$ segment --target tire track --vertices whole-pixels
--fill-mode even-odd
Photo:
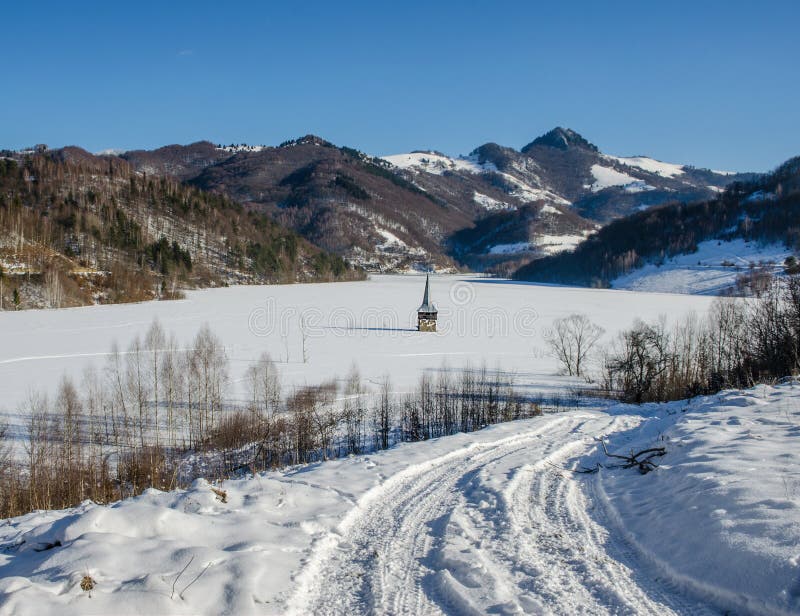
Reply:
[[[588,504],[579,481],[549,467],[548,462],[560,462],[594,447],[591,435],[613,429],[619,420],[599,415],[567,414],[549,418],[522,434],[489,443],[477,443],[399,472],[361,498],[340,524],[337,532],[320,541],[298,580],[298,588],[288,606],[291,614],[480,614],[484,613],[613,614],[666,614],[691,612],[694,604],[660,590],[656,583],[636,574],[636,561],[586,511]]]

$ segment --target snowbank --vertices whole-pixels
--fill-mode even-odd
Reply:
[[[198,480],[189,490],[166,493],[151,490],[141,496],[104,507],[88,502],[69,510],[32,513],[0,524],[0,613],[40,616],[44,614],[282,614],[302,597],[294,598],[297,585],[311,584],[319,562],[331,549],[348,550],[347,545],[338,545],[339,534],[364,507],[383,498],[390,486],[405,478],[421,476],[440,467],[445,460],[457,462],[485,449],[538,435],[565,425],[565,417],[546,416],[492,427],[476,433],[399,446],[385,452],[262,474],[250,479],[227,481],[215,487],[225,493],[220,497],[205,480]],[[570,418],[569,427],[592,417],[608,426],[608,419],[596,412]],[[80,582],[86,574],[97,583],[91,593],[80,589]],[[525,447],[522,462],[528,462],[530,452]]]
[[[492,426],[479,432],[398,446],[388,451],[259,475],[212,486],[200,479],[189,490],[166,493],[150,491],[136,498],[105,507],[87,502],[70,510],[32,513],[0,524],[0,613],[26,614],[149,613],[191,614],[419,612],[434,613],[562,613],[711,614],[718,611],[785,616],[800,611],[800,385],[791,383],[660,405],[618,405],[602,410],[581,410]],[[604,468],[597,474],[577,475],[559,469],[610,461],[597,451],[595,438],[604,434],[613,453],[663,444],[667,450],[659,469],[644,476],[631,469]],[[80,588],[85,575],[96,583],[91,592]]]
[[[645,414],[651,414],[635,429],[610,436],[611,449],[623,453],[655,446],[667,447],[659,469],[643,477],[633,470],[603,469],[589,484],[612,522],[670,584],[737,613],[770,614],[797,614],[800,610],[800,434],[800,386],[795,382],[772,387],[764,386],[686,401],[642,407]],[[596,454],[581,463],[610,462]],[[625,414],[632,408],[624,405],[616,411]]]

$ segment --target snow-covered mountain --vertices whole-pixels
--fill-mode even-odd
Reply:
[[[207,190],[223,193],[251,209],[264,211],[318,245],[372,271],[402,271],[432,268],[446,270],[461,266],[476,268],[507,268],[549,252],[571,248],[599,226],[624,215],[668,201],[689,201],[711,198],[729,184],[747,176],[698,169],[642,157],[609,156],[571,129],[556,128],[518,150],[492,143],[479,146],[467,156],[449,156],[437,151],[416,151],[376,158],[311,135],[272,147],[238,145],[220,146],[207,142],[120,154],[138,170],[149,174],[170,175]]]
[[[481,145],[468,156],[450,157],[436,151],[420,151],[383,157],[402,177],[442,200],[472,201],[482,209],[470,226],[455,233],[448,242],[451,253],[462,262],[479,269],[500,266],[500,271],[533,258],[573,248],[598,227],[620,217],[670,201],[685,202],[712,198],[733,181],[750,179],[753,175],[698,169],[684,165],[663,162],[643,156],[623,157],[605,154],[575,131],[558,127],[534,140],[519,151],[493,143]],[[529,207],[535,203],[542,215],[533,217]]]
[[[572,253],[555,255],[527,263],[514,274],[517,278],[534,281],[666,291],[721,293],[735,289],[740,292],[755,291],[761,277],[788,269],[794,270],[796,266],[784,261],[786,257],[794,256],[800,246],[796,222],[800,198],[800,156],[785,162],[774,171],[747,182],[736,181],[715,198],[695,203],[674,203],[638,212],[608,223]],[[668,168],[661,172],[672,173]]]
[[[482,145],[466,157],[449,157],[437,152],[414,152],[383,157],[395,167],[411,176],[419,185],[435,194],[444,182],[440,178],[456,176],[463,185],[473,188],[472,197],[478,203],[486,203],[489,209],[498,209],[498,204],[510,209],[534,201],[571,207],[574,212],[593,221],[602,223],[634,211],[669,201],[687,201],[711,197],[733,181],[749,178],[753,175],[700,169],[685,165],[664,162],[643,156],[623,157],[605,154],[575,131],[558,127],[533,141],[518,151],[492,143]],[[469,189],[462,191],[462,198],[470,198]]]

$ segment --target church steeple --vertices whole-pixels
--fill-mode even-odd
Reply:
[[[436,324],[438,312],[434,304],[430,300],[430,283],[429,276],[426,274],[426,280],[424,294],[422,303],[418,309],[418,331],[436,331]]]

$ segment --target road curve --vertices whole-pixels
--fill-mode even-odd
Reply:
[[[298,579],[298,588],[288,606],[293,614],[558,614],[711,614],[716,613],[671,589],[665,588],[645,572],[632,549],[598,522],[581,483],[593,479],[556,469],[595,446],[594,436],[615,430],[618,419],[595,415],[565,414],[546,418],[540,424],[515,436],[470,446],[400,472],[366,494],[344,519],[337,530],[318,546]]]

